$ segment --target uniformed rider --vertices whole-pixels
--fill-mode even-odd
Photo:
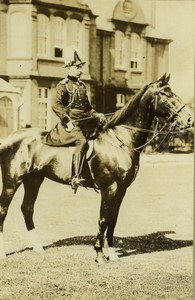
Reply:
[[[82,167],[85,156],[87,149],[87,140],[79,126],[79,122],[75,122],[86,117],[93,117],[99,120],[100,123],[105,121],[105,116],[101,113],[97,113],[92,107],[88,99],[86,88],[84,82],[80,80],[82,73],[82,68],[85,63],[80,58],[76,50],[73,53],[73,58],[65,64],[65,67],[68,68],[68,73],[67,77],[58,84],[56,88],[56,95],[52,109],[61,120],[62,125],[65,127],[65,130],[75,137],[76,148],[73,154],[72,173],[71,185],[73,189],[77,190],[76,189],[84,184],[84,180],[81,175]]]

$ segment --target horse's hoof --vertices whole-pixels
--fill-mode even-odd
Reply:
[[[39,253],[44,253],[45,251],[42,246],[36,246],[38,247],[34,247],[33,250],[34,252]]]
[[[97,256],[95,260],[95,262],[99,264],[100,265],[107,264],[108,262],[107,258],[103,255],[101,256]]]
[[[118,256],[115,251],[116,250],[111,247],[109,247],[108,250],[109,255],[108,256],[109,261],[119,261],[120,260]]]

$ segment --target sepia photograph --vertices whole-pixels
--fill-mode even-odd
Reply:
[[[195,0],[0,0],[0,200],[0,300],[193,300],[193,254],[194,130],[194,61],[195,31],[194,22]]]

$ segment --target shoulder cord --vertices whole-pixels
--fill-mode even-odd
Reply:
[[[66,88],[70,96],[69,105],[70,107],[71,105],[72,104],[74,99],[74,95],[76,95],[76,93],[78,90],[76,86],[75,88],[73,83],[73,88],[71,91],[68,87],[68,85],[69,84],[65,83]]]

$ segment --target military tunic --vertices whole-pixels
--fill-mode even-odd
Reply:
[[[71,77],[67,77],[58,84],[56,88],[56,95],[54,103],[52,107],[53,110],[60,119],[62,121],[56,125],[55,128],[50,131],[46,137],[46,143],[50,145],[63,145],[75,142],[77,146],[77,151],[82,151],[82,149],[86,143],[86,139],[83,134],[76,121],[76,120],[90,116],[94,117],[98,114],[92,107],[88,99],[86,88],[85,84],[79,79],[77,80],[72,80]],[[71,132],[66,132],[66,124],[69,119],[73,121],[75,126]]]

